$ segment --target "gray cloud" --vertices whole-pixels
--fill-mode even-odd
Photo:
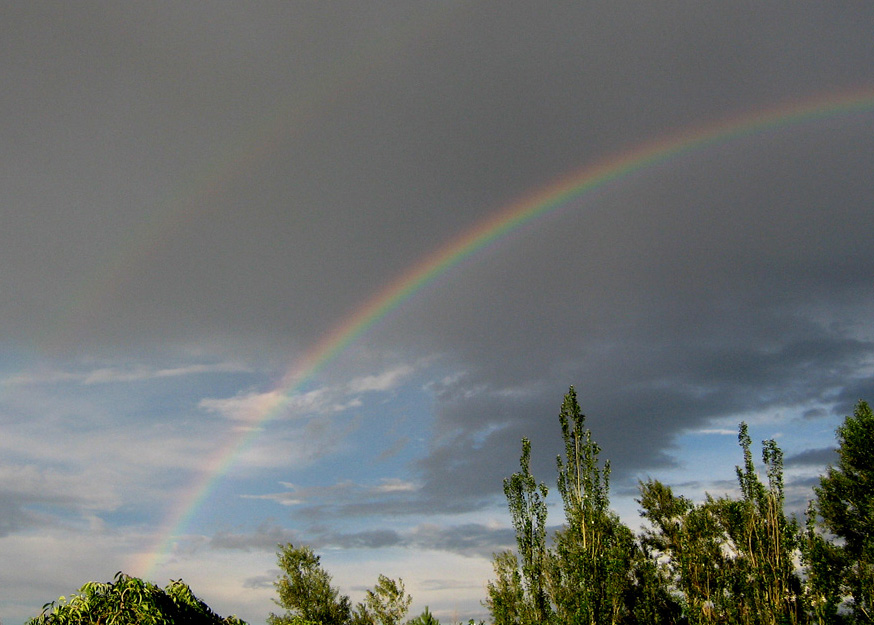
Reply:
[[[15,205],[41,208],[42,259],[14,252],[36,241],[17,218],[5,230],[17,299],[3,322],[36,332],[49,315],[26,315],[38,304],[55,301],[48,310],[57,315],[83,285],[98,290],[75,321],[79,335],[93,341],[202,337],[212,332],[269,334],[268,339],[308,339],[334,320],[322,312],[349,310],[403,267],[509,199],[605,152],[671,128],[811,92],[851,87],[868,78],[872,52],[865,46],[866,16],[834,9],[825,21],[816,7],[774,6],[748,22],[732,7],[619,3],[610,7],[566,6],[532,12],[524,3],[496,12],[484,6],[462,7],[437,16],[423,5],[361,19],[371,9],[306,9],[278,5],[262,12],[229,10],[220,17],[179,6],[164,12],[71,6],[64,15],[32,15],[40,9],[22,9],[5,26],[22,57],[6,65],[7,83],[22,86],[6,93],[9,127],[21,139],[11,160],[22,170]],[[712,224],[722,205],[760,210],[727,192],[704,213]],[[646,219],[622,224],[625,236],[653,232]],[[777,162],[762,171],[744,193],[761,192]],[[770,197],[784,206],[793,196],[775,185]],[[726,178],[707,176],[713,201]],[[658,231],[641,253],[663,251]],[[692,176],[677,180],[690,192],[701,187]],[[782,229],[784,246],[799,242],[792,230]],[[667,225],[664,212],[650,203],[647,212]],[[43,287],[41,295],[25,290],[38,276]],[[776,220],[757,239],[781,230],[778,211]],[[693,195],[675,203],[682,218]],[[216,38],[230,24],[236,36]],[[618,240],[599,227],[601,241]],[[707,239],[722,229],[700,228]],[[64,26],[89,23],[88,32]]]
[[[210,538],[209,544],[212,548],[250,551],[266,551],[275,552],[280,544],[293,543],[299,542],[299,533],[289,530],[268,522],[264,522],[256,528],[254,532],[246,533],[225,531],[219,532]]]
[[[824,447],[826,448],[808,449],[803,451],[786,457],[784,463],[786,467],[805,466],[816,466],[823,467],[830,464],[835,464],[838,459],[836,447]]]
[[[38,515],[28,511],[26,506],[35,502],[27,498],[23,498],[19,496],[6,494],[0,494],[0,537],[4,537],[17,532],[42,526],[45,524],[45,520]]]
[[[493,554],[516,546],[515,533],[511,528],[495,528],[480,524],[469,523],[455,526],[441,526],[430,524],[420,525],[414,529],[409,539],[410,543],[423,549],[446,551],[469,557],[481,557],[490,558]]]
[[[253,589],[273,588],[278,575],[281,571],[277,570],[275,575],[269,576],[271,575],[256,576],[250,577],[244,580],[243,585],[244,588]]]
[[[382,549],[388,547],[399,547],[433,551],[443,551],[470,557],[482,557],[489,558],[492,554],[515,546],[515,535],[513,529],[502,527],[498,528],[476,523],[441,525],[430,523],[416,525],[402,531],[379,529],[348,532],[337,531],[326,526],[313,526],[304,531],[291,531],[271,523],[265,523],[251,532],[218,532],[209,541],[209,546],[216,549],[276,551],[278,545],[289,543],[309,546],[318,552],[327,549]]]
[[[329,532],[318,535],[316,541],[319,546],[347,548],[354,549],[376,549],[400,545],[404,542],[398,531],[379,529],[351,533]]]

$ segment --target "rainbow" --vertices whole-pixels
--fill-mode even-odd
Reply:
[[[248,419],[251,427],[212,454],[199,479],[167,518],[156,547],[143,555],[140,564],[132,568],[144,577],[151,577],[189,525],[193,516],[205,503],[242,453],[270,421],[278,415],[291,397],[349,346],[435,279],[521,227],[554,212],[571,201],[635,173],[684,155],[745,137],[820,120],[868,112],[874,109],[874,89],[867,89],[756,111],[699,127],[687,128],[659,140],[644,143],[611,158],[607,158],[585,167],[521,197],[423,258],[370,298],[333,328],[296,361],[270,395],[270,400]]]

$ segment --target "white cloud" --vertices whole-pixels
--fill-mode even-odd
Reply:
[[[269,434],[257,434],[237,452],[234,462],[235,471],[243,471],[268,468],[298,469],[311,465],[323,457],[342,452],[346,448],[348,436],[356,427],[355,423],[349,424],[333,419],[328,414],[321,417],[270,428]]]
[[[308,392],[288,394],[278,390],[273,390],[264,392],[252,391],[225,398],[204,398],[198,404],[202,410],[220,415],[232,420],[258,424],[269,416],[282,416],[296,418],[339,413],[362,405],[359,398],[344,399],[337,396],[337,392],[327,387],[323,387]]]
[[[415,483],[395,478],[384,478],[378,486],[374,487],[374,492],[379,493],[413,492],[415,492],[419,488]]]
[[[246,393],[241,393],[229,398],[204,398],[199,402],[198,407],[206,412],[218,414],[226,418],[239,421],[255,422],[260,420],[264,415],[278,409],[286,397],[277,391],[259,392],[251,391]]]
[[[194,364],[180,367],[158,368],[143,366],[137,366],[130,368],[104,368],[95,370],[84,376],[83,384],[93,384],[119,382],[127,382],[216,373],[238,373],[248,371],[247,368],[237,363],[225,362],[214,364]]]
[[[737,430],[726,429],[722,428],[712,428],[710,429],[701,429],[690,432],[690,434],[707,435],[737,435]]]
[[[141,364],[102,367],[84,371],[74,371],[62,369],[48,368],[21,372],[4,378],[0,384],[10,387],[76,382],[85,385],[90,385],[131,382],[216,373],[241,373],[251,371],[248,367],[236,362],[222,362],[211,364],[197,363],[183,366],[162,368]]]
[[[296,497],[293,492],[279,492],[260,495],[255,495],[245,494],[241,495],[242,498],[256,500],[265,500],[274,502],[284,506],[292,506],[302,504],[303,500]]]
[[[417,492],[421,486],[413,482],[396,478],[383,478],[376,484],[361,484],[346,479],[330,486],[308,487],[302,487],[286,482],[279,482],[288,490],[270,493],[242,495],[248,499],[256,499],[273,501],[281,505],[287,506],[309,504],[335,504],[339,503],[352,504],[356,502],[368,502],[378,497],[388,497]]]
[[[344,384],[328,385],[304,392],[287,392],[280,389],[243,392],[229,398],[204,398],[198,403],[201,409],[210,413],[218,414],[228,419],[249,423],[259,423],[269,415],[293,418],[336,414],[363,406],[363,400],[358,396],[363,393],[376,392],[387,392],[397,387],[416,370],[412,365],[400,365],[377,374],[360,376]]]
[[[353,393],[376,391],[386,391],[391,390],[399,386],[401,382],[414,372],[414,367],[407,365],[399,365],[380,374],[364,376],[356,378],[350,381],[348,385],[348,390]]]

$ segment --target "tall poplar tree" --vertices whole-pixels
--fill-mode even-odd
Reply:
[[[512,569],[515,558],[511,554],[495,560],[495,568],[500,577],[498,586],[489,586],[491,605],[500,606],[505,619],[516,618],[520,624],[540,624],[549,622],[552,612],[548,595],[545,572],[548,556],[546,540],[547,495],[548,487],[543,483],[538,484],[530,470],[531,443],[527,438],[523,438],[519,472],[504,480],[504,491],[515,530],[521,568],[521,578],[518,582]],[[508,601],[521,595],[521,603],[515,606],[510,605]]]
[[[556,534],[556,553],[552,578],[556,609],[562,623],[574,623],[585,625],[616,623],[626,620],[629,611],[626,601],[630,592],[632,563],[636,547],[632,533],[609,508],[609,462],[599,463],[600,448],[593,440],[578,402],[575,390],[572,385],[564,398],[559,417],[565,450],[564,455],[557,458],[558,486],[564,505],[566,526]]]
[[[739,500],[724,498],[718,500],[716,510],[733,557],[729,561],[732,571],[732,604],[737,622],[761,625],[793,625],[804,620],[801,602],[801,583],[796,573],[795,560],[799,553],[799,533],[796,521],[787,519],[784,509],[783,470],[783,453],[773,440],[762,441],[762,458],[768,481],[766,486],[760,479],[752,459],[751,442],[746,423],[740,423],[738,440],[743,452],[744,464],[735,468],[741,495]]]

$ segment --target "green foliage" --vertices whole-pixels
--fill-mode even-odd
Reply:
[[[494,555],[493,563],[496,579],[489,582],[487,604],[495,625],[523,625],[551,623],[626,623],[638,613],[644,618],[678,613],[677,606],[663,586],[652,587],[645,585],[663,577],[657,568],[647,561],[630,531],[609,508],[609,463],[599,464],[600,449],[585,426],[585,419],[577,401],[575,390],[572,386],[565,396],[559,416],[566,452],[557,458],[557,485],[564,504],[566,526],[554,536],[554,549],[549,549],[546,538],[547,486],[537,483],[530,471],[530,441],[522,439],[521,470],[504,481],[504,489],[516,535],[518,555],[509,551]],[[636,603],[645,601],[655,602],[649,610]]]
[[[243,621],[234,616],[222,618],[212,612],[208,606],[194,596],[189,587],[180,580],[172,581],[164,591],[153,584],[119,572],[111,583],[88,582],[68,600],[63,596],[57,601],[45,605],[40,615],[28,621],[26,625],[131,625],[135,624],[154,625],[246,625]]]
[[[809,527],[806,535],[808,547],[808,564],[814,578],[819,585],[816,590],[819,595],[834,588],[836,584],[835,577],[839,573],[842,591],[852,598],[850,607],[856,621],[862,623],[874,622],[874,438],[874,414],[867,402],[859,401],[855,407],[853,415],[847,417],[837,431],[838,449],[838,464],[828,468],[826,475],[821,477],[819,488],[815,488],[816,500],[809,516],[820,516],[825,531],[838,538],[842,543],[826,545]]]
[[[609,461],[600,466],[598,458],[601,449],[593,440],[577,400],[575,389],[571,386],[564,398],[559,417],[565,452],[564,458],[557,457],[558,487],[564,506],[566,525],[555,537],[556,547],[552,570],[552,593],[557,615],[561,623],[619,623],[626,619],[628,611],[627,599],[630,595],[632,562],[635,556],[634,535],[609,508]]]
[[[505,551],[494,555],[493,566],[497,580],[487,582],[487,589],[488,595],[485,603],[491,613],[494,625],[515,625],[523,622],[523,618],[526,618],[525,598],[518,560],[515,553],[511,551]]]
[[[428,606],[426,606],[423,612],[418,616],[408,622],[408,625],[440,625],[440,621],[430,613]]]
[[[682,616],[682,606],[671,591],[669,574],[666,567],[654,557],[652,551],[643,544],[639,544],[635,550],[635,557],[632,563],[631,573],[632,580],[627,592],[625,603],[630,609],[623,622],[627,623],[666,624],[685,624],[689,621]]]
[[[753,464],[750,448],[751,443],[746,424],[741,422],[738,438],[744,457],[744,466],[735,468],[743,497],[738,501],[721,500],[717,510],[723,529],[735,551],[731,562],[735,571],[734,604],[744,622],[760,623],[764,625],[795,624],[803,619],[800,599],[801,583],[795,571],[794,558],[798,555],[799,535],[797,523],[786,518],[784,511],[783,470],[782,452],[773,440],[762,441],[762,458],[768,481],[767,486],[761,482]]]
[[[642,508],[641,514],[651,524],[641,537],[644,548],[653,549],[653,555],[658,561],[668,589],[679,596],[686,618],[693,624],[715,622],[715,615],[722,612],[731,599],[726,596],[726,585],[722,575],[727,568],[727,560],[722,548],[723,538],[719,524],[714,514],[714,501],[710,498],[703,504],[697,506],[685,497],[674,495],[671,488],[658,481],[650,481],[640,484],[641,497],[638,501]]]
[[[565,453],[557,458],[557,486],[563,502],[565,522],[549,546],[546,535],[546,485],[537,483],[530,471],[530,441],[522,439],[521,470],[503,482],[516,536],[517,550],[493,555],[495,578],[489,582],[486,604],[496,625],[527,625],[537,623],[575,623],[586,625],[649,623],[759,625],[783,625],[872,623],[874,611],[874,413],[863,401],[838,430],[839,462],[823,476],[803,529],[784,510],[783,452],[773,439],[762,441],[762,474],[757,470],[747,425],[740,423],[738,437],[744,461],[735,469],[740,496],[707,497],[701,504],[674,494],[671,488],[653,480],[640,483],[641,514],[649,525],[636,537],[609,508],[609,463],[597,460],[601,449],[592,439],[572,386],[564,399],[559,417]]]
[[[546,499],[548,492],[547,486],[542,483],[538,485],[530,470],[530,457],[531,447],[529,439],[522,439],[521,470],[504,480],[504,489],[516,535],[517,543],[521,560],[521,602],[513,607],[505,606],[519,617],[519,623],[544,623],[548,621],[551,611],[547,594],[545,573],[548,552],[546,544],[546,520],[547,514]],[[507,601],[512,595],[505,595],[501,600]],[[509,560],[505,560],[504,566],[510,565]]]
[[[815,504],[811,501],[807,511],[805,528],[801,543],[802,559],[805,568],[806,582],[804,590],[806,602],[811,611],[811,621],[819,625],[842,623],[844,620],[838,612],[842,602],[843,575],[846,567],[846,559],[843,549],[823,537],[821,529],[817,524],[817,516]]]
[[[358,625],[399,625],[406,614],[413,598],[406,594],[402,578],[396,581],[383,575],[379,575],[378,581],[373,590],[366,591],[365,601],[357,606],[352,622]]]
[[[367,591],[364,602],[358,604],[353,612],[350,606],[350,598],[331,585],[331,576],[321,567],[320,558],[309,546],[295,547],[290,543],[280,546],[277,554],[279,567],[283,570],[275,583],[279,598],[274,602],[287,611],[282,615],[270,614],[267,621],[271,625],[400,625],[413,599],[405,591],[403,580],[393,580],[381,574],[374,589]]]
[[[698,506],[687,499],[675,496],[670,488],[654,480],[640,484],[642,516],[650,522],[650,528],[643,533],[642,542],[665,559],[670,587],[680,596],[685,613],[690,623],[752,623],[764,625],[793,624],[804,622],[801,581],[796,572],[795,560],[799,553],[799,534],[797,524],[787,519],[784,512],[782,452],[773,440],[763,441],[762,457],[768,479],[767,485],[761,482],[752,459],[751,443],[746,424],[741,423],[738,439],[743,452],[743,466],[735,468],[742,498],[708,498]]]
[[[321,567],[320,558],[307,546],[295,547],[289,543],[281,547],[277,554],[279,567],[283,572],[274,584],[279,597],[275,602],[287,612],[283,615],[270,614],[267,621],[271,625],[302,625],[309,623],[324,625],[343,625],[349,622],[351,614],[349,598],[331,586],[331,576]]]

